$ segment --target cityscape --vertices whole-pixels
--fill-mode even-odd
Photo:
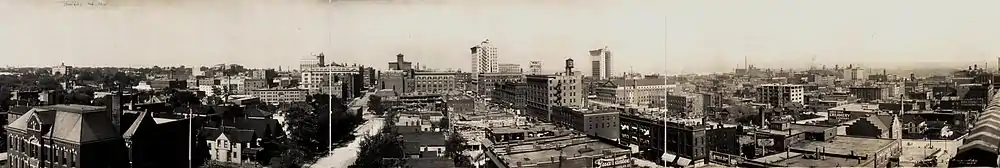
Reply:
[[[196,1],[156,1],[76,0],[49,4],[23,1],[0,2],[0,14],[25,12],[26,18],[4,17],[18,23],[0,31],[12,46],[0,47],[5,66],[0,68],[0,157],[0,168],[76,167],[149,168],[380,168],[548,168],[869,167],[1000,167],[1000,56],[990,40],[1000,29],[970,28],[991,21],[966,18],[954,31],[980,33],[924,34],[954,30],[932,29],[905,20],[868,29],[865,24],[890,20],[843,21],[861,26],[829,27],[803,23],[812,19],[840,22],[854,16],[832,17],[789,8],[827,6],[838,3],[792,3],[739,8],[746,13],[728,14],[683,13],[697,5],[678,2],[629,1],[621,2],[586,0],[548,4],[484,1],[461,2],[385,1],[234,2],[234,7]],[[779,16],[789,25],[739,26],[729,17],[754,18],[763,10],[780,10],[794,16]],[[461,16],[496,19],[472,23],[490,31],[459,31]],[[504,6],[475,8],[483,13],[453,11],[491,3]],[[966,13],[938,17],[927,20],[960,20]],[[611,20],[612,26],[586,19],[592,15]],[[642,24],[654,24],[663,30],[648,31]],[[644,13],[662,7],[674,13]],[[57,23],[68,17],[87,21]],[[930,10],[916,7],[898,13]],[[193,13],[182,17],[173,10]],[[42,15],[46,12],[82,13]],[[778,15],[760,14],[760,20]],[[792,27],[774,30],[759,27]],[[92,21],[108,24],[81,24]]]

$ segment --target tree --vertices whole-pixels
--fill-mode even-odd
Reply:
[[[287,111],[286,122],[288,125],[288,139],[286,142],[287,150],[281,157],[293,157],[291,158],[282,158],[282,164],[291,165],[301,165],[312,161],[326,153],[327,151],[326,133],[323,131],[325,124],[321,122],[322,118],[320,115],[314,112],[314,108],[305,103],[296,103],[289,107]]]
[[[61,90],[61,88],[62,88],[60,84],[54,77],[50,76],[44,76],[40,78],[39,78],[36,85],[37,85],[39,89],[44,90]]]
[[[397,166],[405,163],[399,162],[385,162],[384,158],[404,158],[403,149],[403,141],[391,127],[393,126],[387,123],[382,129],[387,132],[371,136],[367,136],[362,142],[358,153],[358,157],[354,164],[355,167],[361,167],[365,168],[370,167],[388,167]]]
[[[458,133],[454,131],[450,133],[448,138],[446,142],[446,155],[452,158],[455,163],[455,167],[474,167],[470,159],[462,154],[468,148],[464,145],[467,140]]]
[[[194,93],[190,92],[179,91],[175,90],[171,90],[171,91],[167,93],[170,95],[166,103],[171,106],[174,107],[184,107],[187,105],[194,105],[201,104],[201,102],[199,98]]]
[[[381,115],[385,113],[385,110],[382,104],[381,103],[381,97],[376,95],[371,95],[373,96],[369,96],[369,100],[368,105],[370,110],[372,111],[377,115]]]

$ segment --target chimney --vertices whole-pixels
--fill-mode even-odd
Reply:
[[[123,112],[123,107],[122,98],[123,96],[121,91],[119,90],[120,91],[115,91],[115,92],[112,96],[112,102],[108,105],[111,106],[109,110],[109,117],[110,117],[115,130],[120,133],[122,131],[121,128],[121,116]]]

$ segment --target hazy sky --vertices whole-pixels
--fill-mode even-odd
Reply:
[[[104,0],[109,4],[103,7],[63,6],[55,0],[0,0],[0,65],[25,66],[50,66],[64,62],[69,65],[94,66],[208,65],[220,63],[237,63],[252,67],[297,67],[299,59],[312,53],[325,52],[329,60],[372,65],[381,69],[399,53],[407,54],[407,59],[432,68],[454,68],[469,69],[469,48],[487,38],[498,48],[501,62],[522,64],[526,68],[529,60],[542,60],[546,70],[558,70],[566,58],[576,59],[580,68],[589,68],[588,50],[609,46],[614,53],[615,71],[665,72],[698,72],[728,70],[742,64],[745,56],[760,67],[779,67],[802,68],[810,66],[814,57],[817,64],[852,63],[873,66],[892,66],[893,61],[908,65],[937,65],[975,62],[996,65],[996,56],[1000,54],[1000,1],[846,0],[684,0],[370,0],[342,0],[329,3],[325,0]]]

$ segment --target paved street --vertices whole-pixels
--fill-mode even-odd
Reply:
[[[345,168],[353,164],[357,158],[358,151],[360,150],[360,144],[366,135],[373,135],[378,134],[385,123],[385,120],[373,114],[365,109],[363,118],[367,121],[354,130],[355,139],[345,146],[340,148],[335,149],[327,156],[319,159],[316,163],[310,166],[316,168]],[[372,94],[367,94],[356,103],[359,103],[367,104],[368,97]]]

